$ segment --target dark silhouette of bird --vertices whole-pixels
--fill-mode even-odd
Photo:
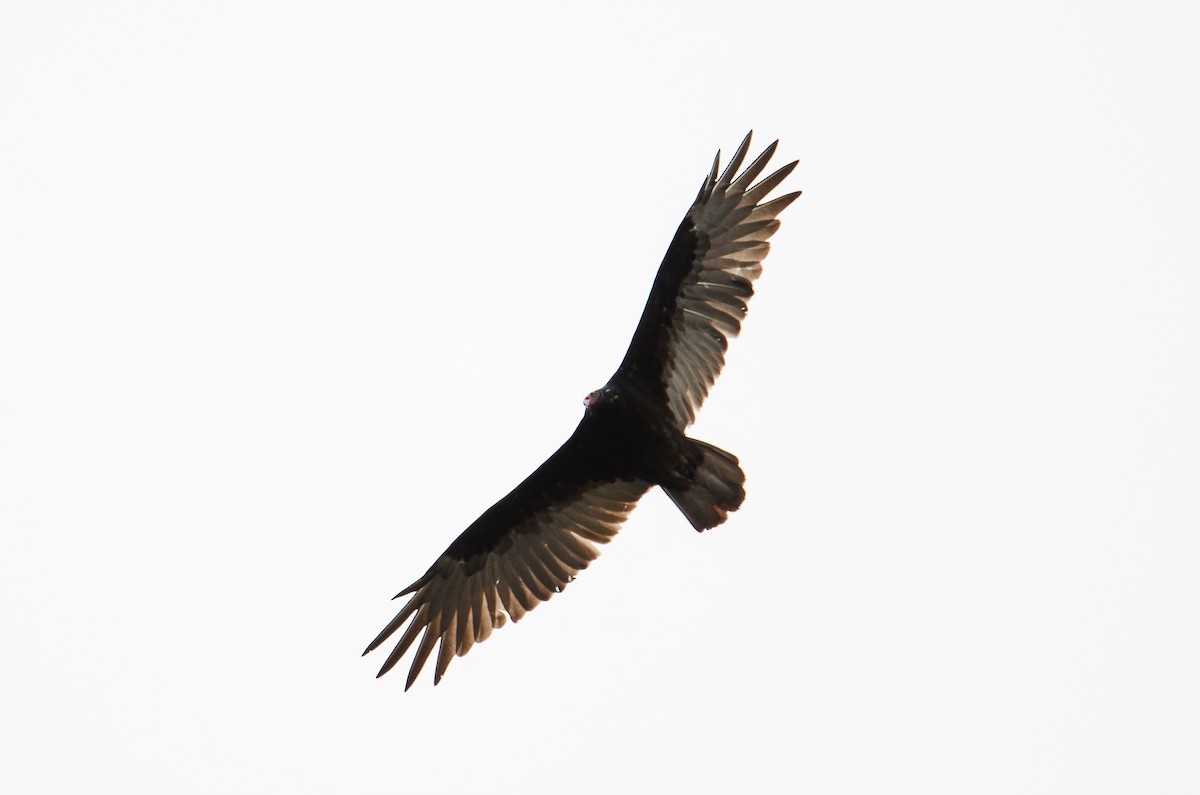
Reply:
[[[753,185],[777,148],[776,140],[739,174],[751,140],[749,133],[719,176],[720,152],[667,250],[624,360],[605,386],[586,395],[584,416],[570,438],[525,480],[471,523],[418,580],[396,595],[411,597],[363,653],[373,651],[408,623],[377,676],[385,674],[417,643],[405,688],[410,688],[438,644],[433,683],[438,684],[454,657],[463,655],[511,618],[514,622],[564,588],[598,556],[597,544],[609,543],[639,499],[653,486],[660,486],[698,532],[721,525],[744,502],[744,474],[735,455],[684,435],[723,366],[729,337],[737,336],[772,236],[780,226],[777,216],[800,195],[799,191],[764,201],[798,164],[793,161]]]

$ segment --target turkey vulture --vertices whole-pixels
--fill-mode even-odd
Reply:
[[[377,676],[387,673],[420,638],[404,689],[409,689],[440,641],[433,681],[438,684],[454,657],[463,655],[511,618],[514,622],[561,590],[599,554],[596,545],[609,542],[640,498],[653,486],[660,486],[698,532],[718,526],[744,502],[744,476],[735,455],[684,435],[722,367],[728,338],[737,335],[771,238],[781,223],[775,217],[799,196],[798,192],[763,201],[798,164],[794,161],[751,186],[773,155],[777,140],[738,175],[750,143],[749,133],[719,177],[720,152],[667,250],[624,360],[605,386],[585,396],[585,414],[571,437],[524,481],[471,524],[417,581],[396,596],[412,596],[363,653],[371,652],[409,622]]]

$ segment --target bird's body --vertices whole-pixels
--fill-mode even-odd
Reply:
[[[440,641],[434,684],[438,682],[454,656],[461,656],[511,617],[514,621],[562,589],[599,554],[594,544],[609,542],[643,493],[659,485],[700,532],[720,524],[742,504],[744,475],[735,456],[684,434],[722,366],[728,337],[736,336],[771,236],[780,224],[774,217],[800,194],[794,193],[759,203],[795,167],[794,161],[751,187],[776,147],[775,143],[734,179],[750,142],[749,134],[718,179],[716,161],[668,250],[625,358],[606,385],[585,397],[585,415],[570,438],[534,472],[463,531],[421,578],[399,594],[413,596],[366,650],[375,649],[408,622],[407,627],[379,673],[387,673],[420,637],[406,686],[410,686]]]

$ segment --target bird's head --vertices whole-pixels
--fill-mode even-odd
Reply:
[[[616,391],[608,386],[592,391],[582,400],[588,414],[594,411],[599,407],[616,399]]]

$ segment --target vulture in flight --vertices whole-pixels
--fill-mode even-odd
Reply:
[[[792,161],[755,184],[777,147],[777,140],[739,173],[751,141],[748,134],[719,176],[720,152],[669,246],[624,359],[607,384],[584,397],[584,417],[567,441],[509,494],[490,507],[455,540],[420,578],[397,595],[410,598],[363,653],[374,650],[404,628],[378,675],[386,674],[416,644],[405,688],[409,689],[438,645],[434,676],[436,686],[454,657],[463,655],[511,618],[514,622],[564,588],[599,555],[597,545],[609,543],[639,499],[652,487],[660,486],[698,532],[718,526],[744,502],[744,476],[736,456],[685,434],[722,367],[729,337],[737,336],[772,236],[780,226],[777,216],[801,194],[797,192],[765,200],[798,164]]]

